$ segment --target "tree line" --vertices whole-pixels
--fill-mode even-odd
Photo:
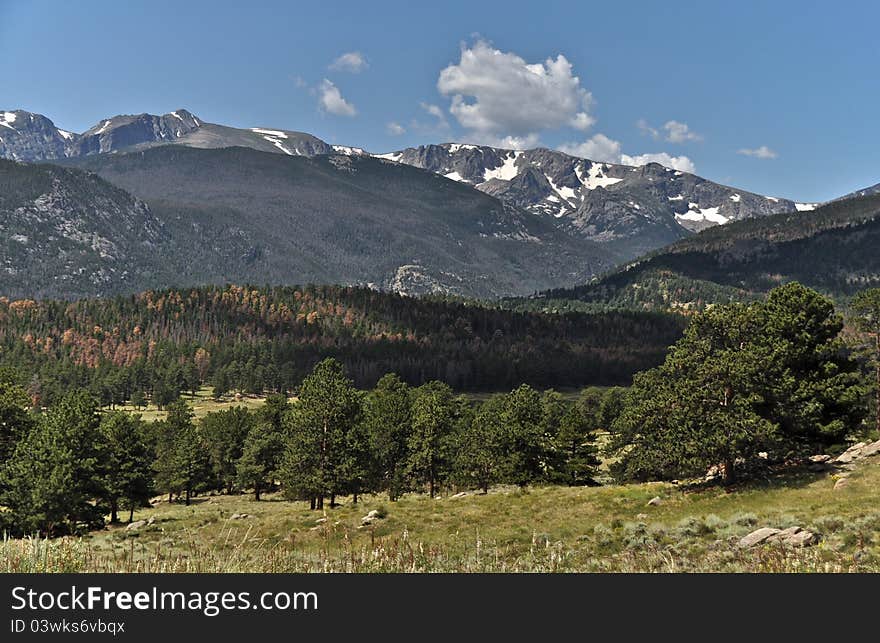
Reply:
[[[264,288],[232,286],[153,291],[131,296],[70,302],[0,299],[0,365],[19,369],[35,406],[52,406],[70,389],[87,389],[105,407],[131,400],[139,403],[152,401],[162,408],[184,393],[208,384],[219,395],[234,391],[250,394],[293,392],[319,361],[330,356],[340,361],[359,388],[372,388],[385,373],[394,372],[412,386],[439,379],[459,391],[507,391],[525,382],[536,388],[625,385],[634,373],[660,363],[668,346],[681,336],[685,321],[679,316],[622,312],[559,315],[513,312],[439,298],[416,299],[362,288],[326,286]]]
[[[358,390],[339,362],[331,358],[321,361],[304,380],[293,403],[285,395],[273,394],[254,412],[241,406],[210,413],[198,421],[184,399],[169,404],[165,419],[147,423],[138,415],[120,411],[102,411],[96,399],[84,391],[72,392],[41,414],[26,410],[30,402],[24,388],[5,380],[0,398],[3,437],[0,472],[0,527],[13,534],[39,533],[57,535],[95,528],[133,512],[158,493],[188,505],[195,494],[251,492],[257,501],[268,491],[280,491],[288,500],[305,500],[316,510],[335,505],[343,495],[356,501],[364,493],[387,493],[391,501],[412,490],[432,495],[449,488],[488,489],[492,484],[594,484],[597,463],[596,432],[609,421],[622,398],[622,389],[587,389],[575,403],[552,390],[541,393],[527,385],[478,403],[456,394],[447,384],[436,381],[412,388],[396,375],[385,375],[371,391]]]
[[[369,493],[387,493],[391,501],[410,491],[432,495],[455,488],[487,490],[496,483],[594,485],[599,463],[598,431],[611,432],[601,452],[617,482],[701,477],[714,467],[725,484],[844,447],[852,438],[880,434],[880,414],[872,415],[880,399],[880,288],[860,293],[853,302],[849,330],[829,299],[795,282],[774,289],[764,301],[716,306],[697,314],[661,365],[637,374],[630,389],[586,389],[574,404],[552,390],[541,392],[526,384],[478,403],[457,394],[446,382],[432,381],[413,387],[396,374],[384,375],[371,390],[359,389],[338,360],[326,357],[305,376],[292,402],[285,394],[273,394],[254,412],[237,406],[196,420],[192,410],[182,399],[168,404],[166,419],[145,424],[138,415],[104,410],[88,391],[72,391],[45,411],[33,410],[27,388],[10,371],[0,371],[0,522],[12,534],[62,534],[95,527],[144,505],[154,493],[188,504],[194,494],[251,492],[256,500],[271,490],[319,509]]]

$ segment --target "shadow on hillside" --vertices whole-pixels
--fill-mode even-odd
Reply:
[[[728,493],[734,493],[751,490],[767,490],[801,488],[823,479],[829,479],[833,474],[846,470],[842,467],[827,464],[822,470],[813,470],[809,464],[798,464],[796,465],[780,465],[759,471],[745,472],[737,482],[725,486],[718,480],[699,482],[681,486],[683,493],[697,493],[712,489],[722,490]]]

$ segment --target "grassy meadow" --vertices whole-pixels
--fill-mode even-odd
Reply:
[[[447,495],[433,500],[415,493],[390,503],[385,496],[363,498],[356,504],[345,498],[339,507],[314,512],[303,502],[289,502],[271,495],[258,503],[247,495],[197,497],[191,507],[154,498],[155,506],[135,512],[135,520],[153,520],[134,531],[121,524],[78,538],[16,540],[0,544],[0,571],[183,572],[827,572],[880,571],[880,511],[875,490],[880,486],[880,460],[864,460],[851,475],[847,486],[834,490],[836,475],[796,472],[730,489],[715,487],[686,487],[663,483],[596,487],[495,488],[488,494]],[[818,532],[823,538],[817,546],[799,549],[773,544],[743,550],[737,540],[758,527],[787,527],[796,525]],[[385,516],[364,527],[361,519],[372,509]],[[662,499],[658,506],[647,505],[654,496]]]
[[[250,410],[255,410],[264,404],[265,396],[234,394],[225,395],[218,399],[214,399],[211,386],[203,386],[193,395],[186,393],[182,394],[182,399],[193,409],[196,418],[201,418],[209,413],[224,410],[238,406],[245,407]],[[114,409],[141,415],[142,419],[147,422],[165,419],[167,413],[151,403],[144,406],[137,407],[128,403],[124,405],[115,405]]]

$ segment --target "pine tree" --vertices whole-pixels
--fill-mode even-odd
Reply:
[[[502,481],[505,471],[505,461],[508,456],[509,436],[504,420],[505,395],[495,395],[481,405],[471,421],[466,423],[462,431],[456,436],[457,448],[455,452],[455,479],[463,485],[479,487],[486,494],[491,485]]]
[[[204,440],[194,420],[193,410],[182,399],[168,406],[168,415],[166,422],[169,426],[174,439],[173,446],[173,466],[175,486],[183,492],[186,506],[190,504],[192,495],[208,482],[210,475],[210,461]]]
[[[104,415],[100,426],[102,438],[101,467],[103,474],[103,497],[109,505],[112,523],[118,522],[118,510],[124,508],[129,510],[129,521],[131,521],[134,510],[145,503],[149,498],[152,490],[152,464],[155,456],[144,439],[144,425],[140,417],[124,412],[118,411]]]
[[[255,413],[255,420],[245,440],[242,455],[237,464],[236,469],[238,483],[242,488],[253,488],[255,500],[259,501],[261,493],[271,487],[278,474],[287,439],[285,425],[285,417],[291,408],[286,395],[274,394],[268,396],[264,404]]]
[[[0,466],[9,459],[19,441],[25,438],[32,428],[34,421],[28,410],[31,399],[23,387],[13,382],[11,378],[4,378],[0,373]]]
[[[298,400],[286,417],[288,424],[288,443],[279,472],[286,495],[291,498],[310,499],[316,508],[323,508],[324,499],[329,497],[332,507],[336,495],[344,493],[349,489],[351,480],[346,477],[349,472],[344,465],[348,457],[349,434],[360,421],[361,399],[352,382],[345,375],[341,364],[333,359],[325,359],[316,366],[311,374],[305,378],[300,388]]]
[[[82,528],[93,528],[102,525],[102,509],[94,503],[103,493],[99,456],[101,441],[96,401],[85,392],[76,392],[66,396],[50,410],[47,414],[16,447],[13,456],[7,461],[2,473],[4,492],[1,504],[5,505],[10,513],[13,531],[18,534],[31,534],[37,532],[48,536],[75,532]]]
[[[245,441],[255,422],[254,415],[244,407],[239,406],[207,414],[201,421],[201,433],[205,441],[211,461],[214,477],[219,488],[230,494],[234,491],[237,475],[236,466],[243,453]]]
[[[593,484],[593,478],[599,463],[595,441],[596,416],[585,410],[582,397],[581,403],[568,406],[560,421],[559,429],[554,439],[554,446],[561,462],[557,472],[560,481],[571,486]]]
[[[842,325],[829,300],[795,282],[773,290],[765,303],[721,305],[695,316],[682,339],[671,350],[664,365],[636,376],[626,407],[615,424],[611,451],[621,457],[615,472],[624,479],[669,478],[703,474],[709,466],[719,465],[724,483],[734,482],[738,465],[757,466],[763,461],[757,455],[763,451],[772,459],[805,454],[842,440],[859,425],[863,412],[860,402],[862,393],[855,362],[847,354],[839,335]]]
[[[540,394],[528,385],[522,385],[513,391],[505,395],[502,413],[502,418],[508,434],[507,480],[522,487],[539,479],[543,474],[548,456],[543,434],[543,414]]]
[[[851,306],[856,324],[859,330],[869,337],[873,346],[873,359],[875,370],[874,392],[875,396],[875,419],[877,434],[880,439],[880,288],[874,288],[858,293],[853,300]]]
[[[440,382],[430,382],[415,390],[412,408],[412,431],[408,440],[407,473],[416,484],[428,486],[430,497],[434,497],[438,487],[448,476],[451,468],[453,453],[451,437],[456,429],[460,417],[458,401],[454,397],[450,386]]]
[[[405,468],[408,455],[408,443],[412,430],[412,394],[410,388],[396,374],[388,374],[381,378],[374,389],[366,396],[364,410],[364,423],[368,436],[375,481],[373,485],[376,490],[387,490],[390,500],[394,501],[408,488]]]

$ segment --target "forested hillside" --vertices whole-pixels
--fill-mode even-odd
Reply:
[[[877,285],[880,279],[880,195],[830,202],[812,212],[781,214],[714,227],[667,247],[591,283],[574,289],[551,291],[530,302],[520,302],[521,307],[566,309],[579,306],[565,302],[586,302],[617,307],[654,310],[703,308],[706,304],[755,299],[781,283],[798,281],[840,300],[846,300],[857,291]]]
[[[505,390],[525,382],[537,387],[627,384],[633,373],[659,364],[684,327],[683,318],[669,315],[625,313],[550,315],[511,312],[438,300],[409,298],[362,288],[324,287],[257,288],[230,286],[144,292],[135,296],[67,302],[0,299],[0,366],[16,368],[35,401],[45,405],[72,388],[88,388],[105,404],[149,397],[161,405],[206,383],[221,391],[259,392],[293,390],[318,361],[329,356],[341,360],[358,386],[372,386],[384,373],[395,372],[412,385],[440,379],[458,390]]]

